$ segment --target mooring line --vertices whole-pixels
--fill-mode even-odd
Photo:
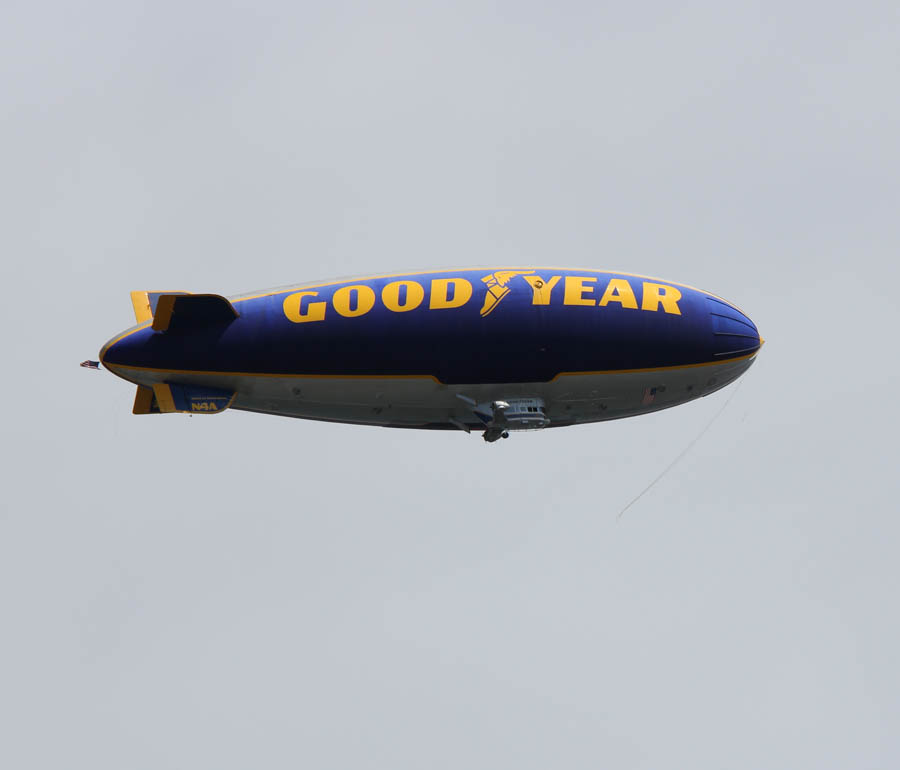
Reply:
[[[737,385],[723,405],[714,415],[701,431],[682,451],[663,471],[632,500],[620,511],[616,518],[617,521],[621,519],[622,515],[637,502],[669,472],[693,447],[706,433],[712,426],[727,407],[737,393],[744,381],[740,381]]]

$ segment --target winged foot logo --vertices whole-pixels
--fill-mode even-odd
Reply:
[[[481,317],[486,316],[492,312],[503,298],[509,293],[510,289],[507,285],[511,279],[517,276],[534,276],[534,271],[518,271],[509,270],[505,271],[497,271],[486,276],[481,279],[486,285],[487,289],[484,302],[480,312]]]

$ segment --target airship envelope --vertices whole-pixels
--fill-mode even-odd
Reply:
[[[356,278],[278,288],[234,297],[173,291],[131,293],[137,324],[108,341],[99,354],[104,367],[137,386],[133,413],[213,414],[232,409],[318,420],[390,427],[479,431],[488,442],[507,437],[511,431],[559,427],[634,416],[676,405],[709,394],[735,380],[750,367],[764,342],[752,320],[736,306],[710,293],[670,281],[628,274],[579,269],[518,267],[456,270]]]

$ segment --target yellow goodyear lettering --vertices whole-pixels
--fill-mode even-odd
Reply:
[[[539,276],[535,275],[527,275],[522,277],[528,282],[532,289],[533,293],[532,305],[549,305],[552,291],[562,276],[556,275],[552,276],[549,280],[545,280]]]
[[[592,298],[583,297],[585,293],[593,293],[594,286],[585,286],[584,283],[594,283],[598,279],[594,277],[572,276],[566,276],[565,280],[564,299],[564,305],[573,305],[592,306],[596,305],[596,300]]]
[[[283,310],[286,317],[293,323],[300,323],[316,321],[322,321],[325,316],[327,302],[322,301],[318,302],[307,302],[304,311],[303,304],[304,298],[319,296],[317,291],[302,291],[288,295],[283,302]]]
[[[405,312],[413,310],[420,306],[424,299],[425,290],[418,282],[402,280],[392,282],[384,286],[381,293],[382,302],[387,309],[396,312]],[[400,300],[400,291],[405,287],[405,296],[402,304]]]
[[[375,293],[369,285],[355,285],[345,286],[337,290],[332,297],[332,303],[335,310],[341,315],[347,317],[356,317],[366,314],[375,306]]]
[[[568,275],[564,279],[562,304],[569,306],[607,306],[616,302],[623,308],[638,309],[638,301],[632,284],[626,278],[609,278],[599,302],[594,294],[599,277]],[[501,271],[483,279],[488,283],[485,305],[480,314],[487,315],[510,289],[506,286],[510,278],[520,275],[532,289],[532,305],[550,306],[554,290],[563,277],[555,274],[547,279],[524,271]],[[473,295],[473,287],[469,280],[459,277],[431,279],[428,306],[431,310],[459,308],[467,304]],[[403,313],[419,308],[425,301],[426,290],[419,281],[400,279],[385,284],[380,293],[381,302],[390,312]],[[365,283],[339,287],[330,299],[336,313],[349,318],[362,316],[371,311],[376,304],[376,291]],[[326,315],[328,301],[315,299],[320,292],[310,290],[291,293],[283,299],[283,311],[287,319],[294,323],[322,321]],[[644,280],[640,308],[645,311],[657,312],[661,307],[664,313],[681,315],[679,304],[683,293],[673,286]]]
[[[662,284],[654,283],[645,281],[643,284],[643,293],[641,309],[647,311],[657,311],[661,304],[665,313],[681,315],[678,303],[682,296],[680,291],[674,287]]]
[[[472,284],[464,278],[439,278],[431,280],[431,289],[429,305],[430,309],[445,309],[461,307],[469,301],[473,292]]]
[[[605,307],[611,302],[618,302],[624,308],[637,309],[638,307],[636,299],[630,283],[625,279],[618,279],[614,278],[609,281],[602,297],[599,301],[599,306]]]

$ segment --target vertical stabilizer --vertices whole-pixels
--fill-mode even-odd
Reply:
[[[160,296],[165,295],[186,295],[190,293],[179,291],[157,291],[153,292],[145,291],[132,291],[130,296],[132,303],[136,321],[139,324],[152,321],[156,312],[157,304]]]

